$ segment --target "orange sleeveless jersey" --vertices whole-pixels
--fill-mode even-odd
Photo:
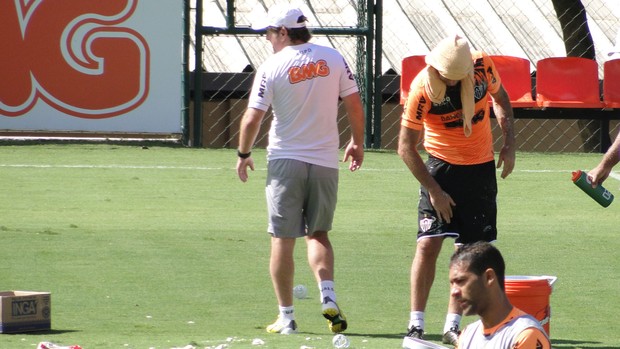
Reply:
[[[453,87],[448,86],[444,102],[437,104],[432,103],[426,91],[425,86],[428,81],[428,76],[423,69],[412,82],[409,95],[404,107],[401,125],[416,130],[425,130],[424,147],[429,154],[452,164],[461,165],[468,165],[484,163],[493,160],[493,137],[491,131],[489,106],[487,102],[489,93],[496,93],[500,88],[501,80],[491,59],[484,52],[472,52],[475,83],[474,89],[475,101],[475,111],[472,123],[472,132],[469,138],[464,135],[460,91],[460,83]]]

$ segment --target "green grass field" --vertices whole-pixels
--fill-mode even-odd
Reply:
[[[52,331],[43,333],[0,334],[0,349],[34,349],[41,340],[65,345],[80,344],[84,349],[127,348],[139,349],[202,348],[317,348],[331,348],[331,335],[320,313],[317,289],[305,259],[305,245],[298,243],[296,283],[309,286],[309,298],[295,303],[301,334],[286,336],[267,334],[263,329],[278,315],[268,270],[269,239],[266,231],[266,210],[264,201],[265,151],[255,150],[256,169],[247,183],[241,183],[235,175],[235,150],[188,149],[179,147],[99,144],[4,144],[0,148],[0,290],[31,290],[52,292]],[[601,154],[541,154],[519,153],[515,172],[507,179],[499,181],[499,247],[505,256],[509,275],[553,275],[559,277],[551,297],[551,335],[554,348],[620,348],[620,337],[617,330],[620,251],[619,237],[620,201],[604,210],[569,181],[572,170],[593,168]],[[400,348],[409,313],[409,269],[415,245],[416,212],[418,184],[394,152],[367,152],[363,169],[355,173],[341,170],[339,202],[332,238],[336,253],[336,286],[340,304],[351,323],[346,333],[353,348]],[[439,341],[447,304],[447,262],[453,245],[446,240],[427,311],[427,339]],[[605,185],[618,197],[620,181],[609,177]],[[265,345],[251,343],[259,338]]]

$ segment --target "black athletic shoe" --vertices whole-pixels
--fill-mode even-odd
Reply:
[[[406,336],[412,338],[423,339],[424,335],[424,331],[422,328],[414,326],[412,326],[412,327],[408,329],[408,332]]]
[[[448,331],[443,334],[442,339],[442,343],[446,344],[450,344],[456,346],[458,342],[458,338],[461,332],[458,328],[457,326],[450,328]]]

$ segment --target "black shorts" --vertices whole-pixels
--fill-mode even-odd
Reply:
[[[432,176],[436,180],[443,190],[449,194],[457,205],[452,208],[453,216],[450,223],[440,222],[432,205],[426,188],[421,187],[418,209],[418,240],[425,237],[444,236],[456,238],[455,244],[464,244],[479,241],[491,242],[496,240],[497,236],[496,222],[497,218],[497,207],[496,202],[497,190],[496,173],[494,161],[476,165],[453,165],[434,157],[430,157],[426,162],[426,166]]]

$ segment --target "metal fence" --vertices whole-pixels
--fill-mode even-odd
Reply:
[[[603,79],[602,66],[616,42],[616,36],[620,29],[620,4],[618,0],[582,0],[583,12],[557,12],[554,3],[580,3],[574,0],[483,0],[479,1],[455,0],[386,0],[382,1],[350,0],[306,0],[299,3],[309,17],[309,24],[314,34],[313,42],[334,47],[342,53],[352,66],[363,91],[367,117],[367,147],[390,149],[396,148],[402,106],[398,104],[401,61],[405,56],[426,54],[440,39],[455,31],[467,38],[473,48],[492,54],[517,56],[529,59],[533,76],[537,61],[545,57],[566,56],[572,46],[580,48],[583,52],[569,52],[578,56],[593,54],[600,67],[599,78]],[[271,54],[271,46],[264,38],[248,29],[254,18],[264,16],[269,7],[280,1],[268,0],[212,0],[199,4],[190,1],[191,45],[195,49],[197,44],[202,55],[190,62],[190,69],[203,72],[200,89],[204,91],[201,114],[194,121],[194,135],[199,134],[203,147],[237,147],[239,119],[247,105],[247,95],[253,76],[252,72]],[[589,152],[601,150],[600,130],[615,135],[619,130],[617,119],[608,122],[590,118],[586,109],[581,118],[561,119],[550,110],[547,118],[517,118],[515,124],[519,150],[545,152]],[[582,28],[573,26],[580,23],[580,16],[584,16],[592,45],[565,46],[567,39],[578,34]],[[266,131],[262,129],[256,146],[266,145]],[[342,121],[342,140],[347,139],[348,131]],[[498,127],[494,126],[497,142],[501,142]],[[264,129],[271,120],[267,116]],[[202,14],[198,18],[196,6]]]

